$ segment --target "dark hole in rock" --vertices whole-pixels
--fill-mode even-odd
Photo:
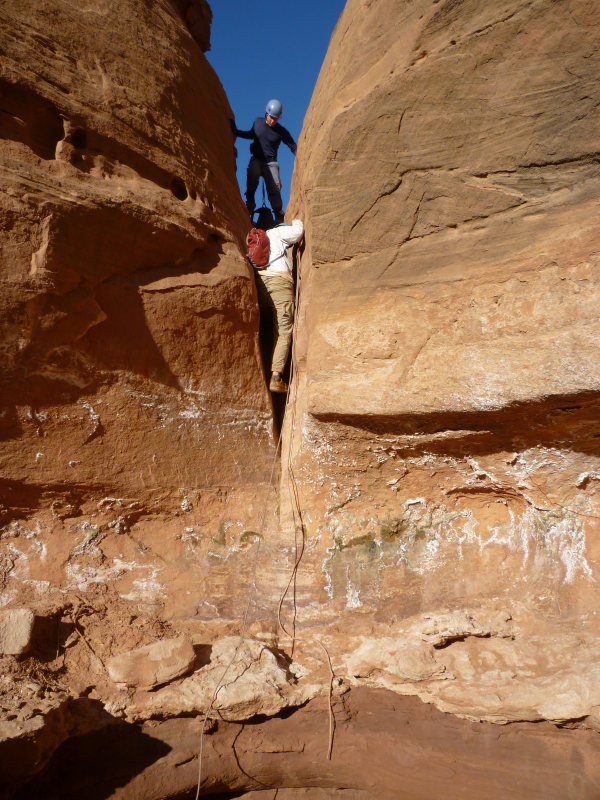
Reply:
[[[209,664],[211,659],[212,645],[192,645],[196,655],[196,659],[193,668],[194,670],[199,669]]]
[[[87,148],[87,135],[85,131],[81,128],[77,128],[71,135],[70,139],[70,143],[77,149],[81,150]]]
[[[189,191],[189,195],[191,198],[191,199],[195,201],[197,198],[197,194],[195,189],[193,188],[192,187]]]
[[[178,200],[183,201],[187,199],[188,195],[187,189],[184,181],[178,178],[173,178],[170,185],[170,189],[172,193]]]
[[[4,81],[0,81],[0,138],[23,143],[37,155],[46,160],[54,159],[56,146],[64,136],[63,120],[58,111],[52,104],[27,88]]]

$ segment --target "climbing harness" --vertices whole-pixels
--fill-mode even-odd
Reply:
[[[262,181],[262,192],[263,196],[262,201],[262,206],[255,212],[251,215],[252,225],[265,231],[273,227],[275,221],[271,209],[267,206],[266,189],[266,184],[263,176]],[[257,213],[257,220],[255,224],[253,219],[254,213]]]

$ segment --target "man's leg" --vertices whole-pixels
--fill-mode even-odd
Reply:
[[[283,382],[281,375],[285,367],[293,330],[294,300],[294,289],[293,282],[288,278],[271,275],[266,275],[256,272],[256,287],[261,315],[266,313],[270,315],[273,328],[273,339],[275,343],[271,366],[271,372],[270,387],[271,391],[283,392],[287,391],[287,387]]]
[[[286,391],[287,387],[283,382],[281,376],[285,367],[292,338],[294,310],[294,287],[292,281],[285,277],[269,276],[264,279],[274,305],[276,314],[275,327],[277,336],[271,365],[272,375],[270,385],[271,391]]]
[[[277,342],[278,336],[277,311],[273,299],[267,286],[268,277],[265,281],[263,273],[259,271],[255,271],[255,281],[260,312],[261,320],[261,326],[265,326],[270,322],[272,334],[271,341],[272,345]]]
[[[280,221],[277,217],[282,215],[282,207],[281,190],[282,184],[280,179],[278,162],[270,162],[262,165],[262,172],[266,185],[268,197],[273,211],[276,216],[276,221]]]
[[[255,209],[255,194],[262,172],[262,162],[258,159],[252,156],[247,169],[246,206],[251,215],[253,214]]]

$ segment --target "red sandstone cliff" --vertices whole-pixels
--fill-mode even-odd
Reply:
[[[60,515],[111,494],[150,506],[158,492],[180,502],[191,492],[254,484],[264,479],[264,456],[270,447],[270,407],[257,364],[256,332],[258,319],[251,276],[240,247],[246,222],[235,179],[233,141],[227,127],[230,108],[217,78],[172,4],[100,3],[90,8],[57,2],[2,4],[2,240],[3,474],[10,477],[11,495],[2,494],[4,507],[34,511],[44,493]]]
[[[235,638],[248,598],[272,448],[270,407],[257,350],[258,315],[251,276],[239,245],[248,222],[235,180],[231,109],[205,57],[210,13],[202,2],[6,3],[0,11],[2,208],[2,527],[0,531],[1,779],[6,797],[182,798],[195,794],[202,716],[228,666],[204,740],[203,793],[238,792],[260,800],[408,798],[597,798],[600,792],[597,588],[598,450],[597,264],[600,260],[598,134],[600,13],[589,0],[464,0],[349,0],[334,34],[300,139],[290,212],[306,220],[296,347],[297,376],[283,440],[279,530],[271,506],[259,553],[244,645]],[[335,733],[330,761],[329,658]],[[299,556],[298,572],[278,614],[278,605]]]

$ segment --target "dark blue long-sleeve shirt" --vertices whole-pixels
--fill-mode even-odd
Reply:
[[[277,161],[277,151],[282,140],[288,146],[294,155],[296,154],[297,146],[288,130],[278,123],[271,128],[267,123],[265,118],[260,117],[255,120],[252,128],[248,131],[241,131],[236,128],[236,135],[245,139],[253,139],[250,149],[251,154],[263,162],[268,162]]]

